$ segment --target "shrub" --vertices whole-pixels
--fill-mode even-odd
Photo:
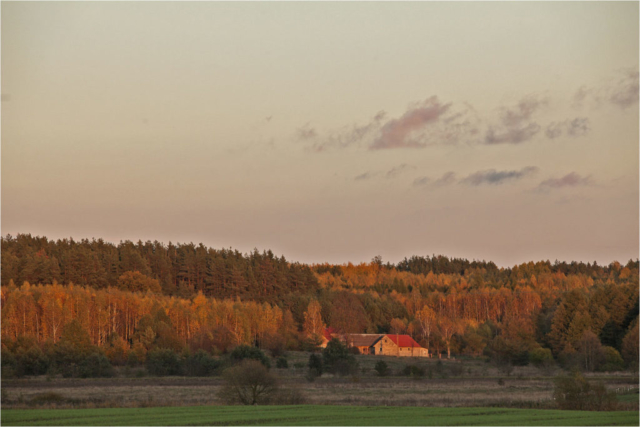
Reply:
[[[425,372],[424,368],[418,366],[412,365],[406,365],[401,372],[401,374],[406,376],[410,376],[414,378],[419,378],[424,377],[425,373]]]
[[[97,353],[94,353],[89,356],[79,364],[78,369],[79,376],[83,378],[106,377],[113,377],[115,373],[114,369],[105,355]]]
[[[149,352],[146,364],[149,374],[159,376],[177,375],[181,374],[181,364],[178,355],[173,350],[167,349],[160,349]]]
[[[145,362],[147,353],[146,349],[142,343],[138,342],[133,345],[132,349],[128,352],[127,365],[130,366],[136,366],[141,364]]]
[[[598,367],[598,371],[620,371],[624,369],[624,362],[619,352],[613,347],[606,346],[601,349],[604,354],[604,361]]]
[[[322,361],[324,369],[329,372],[343,376],[357,372],[358,366],[355,357],[350,353],[348,348],[343,343],[336,339],[332,339],[322,353]]]
[[[246,359],[250,359],[259,361],[261,363],[268,369],[270,368],[270,362],[268,358],[263,351],[256,347],[245,345],[240,345],[235,348],[229,355],[230,360],[236,363],[240,362]]]
[[[603,383],[601,382],[591,385],[578,371],[574,371],[570,376],[561,376],[556,378],[553,396],[557,404],[560,409],[577,410],[585,410],[606,411],[615,410],[617,405],[617,400],[615,394],[607,391]]]
[[[279,334],[275,333],[266,333],[263,338],[261,343],[261,347],[267,349],[274,358],[283,356],[285,354],[286,346],[286,342],[284,337]]]
[[[19,349],[15,356],[15,371],[18,376],[27,375],[42,375],[46,373],[50,364],[49,358],[45,355],[39,347],[35,346],[26,349]]]
[[[277,378],[272,374],[268,370],[262,363],[256,360],[249,359],[243,361],[238,365],[228,369],[223,373],[224,383],[219,393],[219,397],[228,404],[234,404],[238,403],[246,405],[253,405],[266,403],[274,392],[278,389]]]
[[[108,338],[108,344],[104,350],[106,355],[112,364],[121,366],[126,364],[128,360],[128,345],[126,341],[116,333],[114,331]]]
[[[280,369],[288,369],[288,363],[287,359],[283,357],[279,357],[276,362],[276,367]]]
[[[185,375],[190,376],[209,376],[214,375],[220,366],[220,362],[215,358],[202,349],[189,356],[185,360],[184,367]]]
[[[387,375],[388,373],[388,367],[387,363],[381,360],[376,363],[375,368],[374,368],[379,376],[383,377]]]
[[[529,360],[531,364],[539,368],[545,368],[551,366],[553,363],[553,356],[551,350],[546,348],[539,347],[529,352]]]
[[[308,365],[309,369],[309,375],[314,378],[322,375],[324,369],[323,365],[323,361],[322,357],[316,354],[310,354]]]

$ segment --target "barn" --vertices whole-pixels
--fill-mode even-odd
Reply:
[[[346,336],[346,339],[348,346],[357,348],[360,354],[373,354],[374,345],[384,336],[380,334],[350,334]]]
[[[405,357],[428,357],[428,350],[419,345],[415,340],[408,335],[391,334],[387,334],[375,343],[373,354],[380,355],[387,355]]]

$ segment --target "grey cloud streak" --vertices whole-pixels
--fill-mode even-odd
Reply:
[[[406,171],[416,168],[414,166],[404,163],[399,165],[392,168],[385,172],[375,171],[368,171],[354,177],[354,181],[361,181],[370,179],[379,176],[383,175],[385,179],[393,179],[406,172]]]
[[[457,179],[455,172],[451,171],[446,172],[439,178],[432,183],[431,178],[424,176],[414,179],[412,186],[416,187],[424,187],[428,185],[434,187],[442,187],[457,184],[472,186],[489,185],[499,185],[508,182],[516,181],[536,174],[539,169],[534,166],[528,166],[518,170],[504,170],[500,171],[493,169],[489,169],[475,172],[461,179]]]
[[[588,87],[584,85],[579,88],[574,95],[573,100],[574,107],[581,108],[585,103],[590,102],[592,106],[599,107],[605,104],[609,104],[624,110],[634,105],[638,104],[640,87],[639,78],[639,72],[637,67],[618,70],[619,75],[617,78],[613,78],[599,86]]]
[[[558,189],[568,187],[588,186],[593,184],[593,181],[590,175],[588,176],[582,176],[575,172],[571,172],[566,175],[560,178],[551,178],[543,181],[538,185],[537,190],[545,192],[554,189]]]
[[[310,147],[311,151],[318,152],[322,152],[332,148],[346,148],[361,141],[368,136],[380,129],[381,123],[386,116],[386,111],[379,111],[369,122],[363,125],[354,125],[343,128],[342,130],[333,134],[321,141],[315,143]]]
[[[554,139],[561,136],[566,133],[568,136],[575,137],[580,137],[586,135],[590,129],[590,120],[586,117],[577,117],[572,120],[568,120],[561,122],[553,122],[546,127],[545,135],[550,139]]]
[[[412,184],[413,186],[418,187],[427,185],[430,181],[430,178],[426,176],[415,178]]]
[[[401,174],[409,169],[413,168],[409,165],[405,163],[402,164],[391,169],[386,173],[385,177],[389,179],[390,178],[394,178]]]
[[[540,97],[533,95],[528,95],[520,100],[515,106],[509,107],[502,107],[501,125],[490,125],[485,135],[484,143],[489,145],[500,144],[519,144],[530,140],[541,131],[541,126],[536,122],[532,121],[533,117],[537,111],[548,104],[548,99],[545,97]]]
[[[484,143],[489,145],[498,144],[517,144],[528,141],[534,137],[539,132],[541,128],[537,123],[530,123],[526,126],[518,128],[511,128],[498,132],[492,127],[490,127],[485,136]]]
[[[449,185],[455,183],[456,179],[456,175],[454,171],[450,171],[445,173],[437,180],[434,183],[435,186],[444,186]]]
[[[367,180],[376,176],[379,175],[379,172],[366,172],[354,177],[355,182],[356,181],[360,181]]]
[[[309,122],[303,126],[297,129],[296,133],[298,138],[301,140],[307,140],[315,138],[317,135],[317,131],[309,126]]]
[[[505,183],[505,182],[518,180],[534,174],[538,171],[538,168],[533,166],[529,166],[519,170],[503,171],[497,171],[494,169],[485,170],[476,172],[459,181],[462,184],[477,186],[486,184],[489,185],[497,185]]]

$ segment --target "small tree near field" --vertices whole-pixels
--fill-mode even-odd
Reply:
[[[311,354],[308,363],[308,367],[309,369],[307,379],[313,381],[317,377],[321,376],[323,372],[323,361],[321,356],[316,354]]]
[[[607,391],[603,383],[590,384],[578,371],[574,371],[571,376],[561,376],[556,378],[553,396],[560,409],[577,410],[608,411],[615,410],[617,406],[617,399],[614,393]]]
[[[254,405],[266,403],[278,388],[277,378],[263,364],[256,360],[250,359],[242,361],[240,364],[230,368],[223,373],[224,384],[219,393],[219,397],[228,404],[235,404]]]
[[[337,339],[334,338],[328,343],[326,348],[322,351],[322,362],[324,370],[335,374],[344,375],[352,374],[357,371],[358,366],[357,362],[352,354],[350,354],[349,349],[341,342]]]
[[[236,363],[240,362],[246,359],[256,360],[260,362],[268,369],[271,367],[270,362],[268,358],[264,352],[260,349],[256,347],[245,345],[240,345],[235,348],[229,355],[230,360]]]
[[[374,369],[375,369],[379,376],[386,376],[388,373],[388,366],[386,362],[382,361],[378,361],[376,364]]]

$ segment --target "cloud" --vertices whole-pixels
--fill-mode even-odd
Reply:
[[[502,119],[502,123],[509,128],[519,127],[524,123],[530,120],[534,113],[542,107],[548,105],[548,99],[539,97],[534,95],[528,95],[522,99],[514,106],[510,108],[503,108]]]
[[[501,120],[499,125],[490,125],[485,134],[484,143],[489,145],[502,144],[519,144],[530,140],[540,132],[541,126],[532,119],[536,112],[548,104],[548,98],[534,95],[528,95],[520,100],[517,104],[511,107],[502,107]]]
[[[568,187],[588,186],[593,184],[593,182],[590,175],[585,177],[581,176],[575,172],[572,172],[560,178],[551,178],[543,181],[538,185],[537,189],[541,191],[547,191],[553,189],[558,189]]]
[[[317,135],[317,131],[313,128],[309,126],[309,122],[303,126],[302,127],[297,129],[296,134],[299,140],[305,140],[314,139]]]
[[[418,187],[427,185],[430,181],[430,180],[431,179],[426,176],[415,178],[412,184],[414,186]]]
[[[568,136],[575,137],[580,137],[586,135],[590,130],[590,122],[588,118],[584,117],[578,117],[571,120],[566,120],[562,122],[553,122],[546,127],[545,135],[550,139],[554,139],[561,136],[566,133]]]
[[[399,165],[392,168],[385,172],[375,171],[368,171],[354,177],[354,180],[357,181],[367,180],[379,176],[384,175],[384,179],[393,179],[407,171],[415,168],[415,166],[404,163]]]
[[[432,96],[420,104],[410,109],[397,119],[390,120],[382,126],[380,134],[369,147],[372,150],[398,148],[409,148],[424,147],[426,143],[411,138],[415,133],[423,129],[428,125],[438,121],[443,114],[449,109],[451,104],[442,104],[436,96]]]
[[[639,73],[637,68],[631,69],[624,70],[624,75],[613,86],[609,94],[609,99],[611,103],[621,108],[625,109],[638,103],[639,97]]]
[[[364,173],[363,173],[354,177],[355,182],[356,181],[359,181],[368,180],[380,174],[378,173],[380,172],[373,172],[369,171]]]
[[[498,133],[493,127],[489,128],[485,136],[484,143],[489,145],[498,144],[519,144],[531,140],[541,129],[540,125],[536,123],[529,123],[528,125],[518,128],[509,128]]]
[[[598,107],[609,104],[624,110],[634,105],[638,104],[640,87],[638,67],[629,68],[618,70],[618,76],[610,79],[598,86],[590,87],[584,85],[579,88],[574,95],[573,100],[573,107],[580,108],[588,102],[593,106]]]
[[[332,148],[346,148],[354,144],[359,142],[376,131],[380,129],[381,123],[386,115],[386,111],[379,111],[369,122],[363,125],[355,125],[348,126],[320,141],[315,143],[310,147],[313,152],[322,152]]]
[[[460,183],[470,185],[477,186],[485,184],[490,185],[498,185],[510,181],[518,180],[534,174],[538,171],[537,167],[530,166],[519,170],[503,171],[497,171],[494,169],[479,171],[472,174],[461,180]]]
[[[456,175],[453,171],[449,171],[449,172],[444,173],[439,179],[434,182],[434,185],[439,187],[444,186],[446,186],[452,184],[456,181]]]
[[[388,171],[386,172],[385,177],[388,179],[397,177],[397,176],[406,171],[413,168],[413,167],[405,163],[401,164],[401,165],[394,167]]]

